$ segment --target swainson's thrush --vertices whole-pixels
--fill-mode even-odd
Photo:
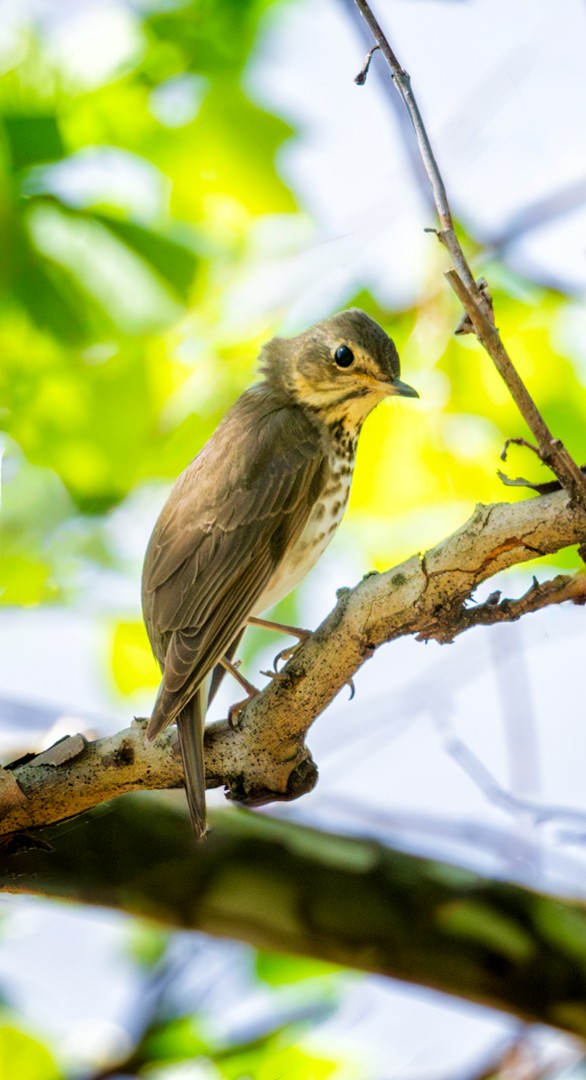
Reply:
[[[152,740],[170,723],[177,721],[189,808],[197,837],[206,835],[203,735],[210,674],[239,638],[248,620],[269,608],[292,589],[318,560],[340,523],[349,494],[358,436],[364,419],[381,400],[390,395],[417,397],[417,391],[399,380],[400,366],[395,345],[380,326],[362,311],[353,308],[330,317],[294,338],[270,340],[260,353],[261,380],[241,395],[202,450],[179,477],[156,523],[145,557],[142,591],[144,617],[149,639],[164,674],[146,734]]]

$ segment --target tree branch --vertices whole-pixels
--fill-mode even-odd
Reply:
[[[521,600],[470,608],[466,605],[479,584],[505,568],[586,541],[586,520],[563,490],[515,504],[478,505],[472,517],[459,530],[422,556],[416,555],[383,574],[369,574],[353,589],[339,590],[337,606],[269,686],[243,710],[238,728],[234,731],[226,720],[213,723],[206,728],[206,770],[208,787],[226,786],[230,797],[252,805],[298,797],[314,785],[318,774],[304,741],[311,724],[381,644],[411,634],[446,642],[472,625],[514,619],[547,603],[584,600],[584,577],[560,578],[531,590]],[[80,736],[67,739],[29,761],[24,760],[0,772],[0,836],[71,817],[100,802],[134,789],[178,787],[183,781],[172,730],[165,733],[153,746],[145,746],[141,725],[89,744]]]
[[[425,985],[538,1022],[586,1035],[586,969],[584,958],[586,915],[583,905],[512,884],[488,879],[459,867],[394,851],[364,837],[339,836],[240,812],[212,814],[210,836],[205,844],[193,844],[186,812],[155,796],[134,796],[89,813],[77,827],[67,823],[42,832],[37,847],[0,854],[0,879],[3,892],[30,893],[112,907],[175,927],[243,940],[259,948],[322,958],[330,962]]]
[[[493,361],[526,423],[536,440],[542,460],[554,473],[581,509],[586,512],[586,481],[577,465],[560,440],[553,436],[525,385],[519,375],[494,323],[492,308],[487,290],[479,287],[473,276],[456,234],[445,187],[422,117],[411,87],[410,77],[401,65],[366,0],[355,0],[358,9],[373,35],[391,70],[394,83],[403,100],[412,122],[420,152],[432,189],[441,228],[437,235],[450,254],[454,268],[446,272],[446,277],[468,315],[473,331]]]
[[[446,620],[446,625],[442,627],[442,618],[438,618],[437,625],[419,633],[417,640],[435,640],[440,643],[451,643],[455,637],[466,630],[476,626],[487,626],[499,623],[516,621],[524,615],[552,605],[568,601],[581,605],[586,604],[586,573],[582,572],[575,575],[559,575],[552,580],[540,583],[534,578],[531,586],[523,596],[516,600],[505,598],[500,600],[500,592],[493,593],[486,602],[474,607],[461,606],[458,612],[451,611]]]

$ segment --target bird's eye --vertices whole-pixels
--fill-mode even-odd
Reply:
[[[342,368],[347,368],[351,366],[354,360],[354,355],[351,349],[345,345],[340,345],[337,349],[334,355],[334,358],[337,365]]]

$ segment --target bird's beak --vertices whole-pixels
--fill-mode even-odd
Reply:
[[[419,398],[419,394],[414,388],[397,378],[393,378],[388,393],[391,395],[395,395],[414,398]]]

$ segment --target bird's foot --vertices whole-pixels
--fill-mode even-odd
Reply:
[[[248,693],[247,697],[229,707],[227,717],[228,724],[232,730],[236,730],[240,726],[241,718],[241,714],[246,706],[260,691],[253,687],[251,692]]]
[[[291,659],[299,648],[311,635],[309,631],[304,631],[303,635],[299,634],[300,639],[297,645],[287,647],[280,651],[275,657],[273,661],[273,671],[275,675],[279,674],[278,665],[280,661],[284,665]]]
[[[285,673],[275,670],[261,670],[260,673],[265,676],[272,680],[283,681],[288,681],[288,677]]]
[[[279,632],[299,638],[300,642],[306,640],[312,633],[306,629],[285,624],[271,620],[251,616],[247,619],[248,624],[267,629]]]
[[[270,620],[254,617],[248,619],[249,624],[263,628],[284,633],[298,638],[298,645],[285,648],[278,653],[273,662],[273,673],[278,674],[278,662],[286,663],[294,654],[297,648],[307,640],[311,636],[311,632],[303,628],[291,626]]]
[[[236,729],[239,725],[240,721],[240,714],[249,701],[259,694],[259,690],[242,675],[239,671],[240,661],[233,662],[224,657],[219,662],[238,682],[246,692],[247,696],[241,701],[236,703],[229,708],[227,720],[232,729]]]

